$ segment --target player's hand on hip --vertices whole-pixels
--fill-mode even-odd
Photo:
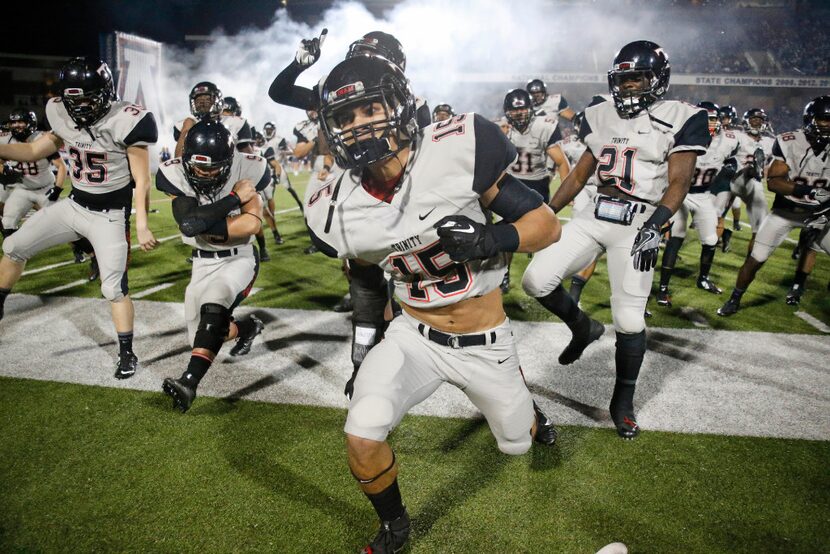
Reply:
[[[634,269],[645,272],[652,270],[656,265],[659,252],[660,236],[661,238],[660,229],[656,223],[645,223],[639,230],[631,250],[631,254],[633,258]]]
[[[436,229],[443,249],[453,261],[462,263],[472,259],[487,259],[499,253],[497,242],[486,225],[477,222],[464,215],[450,215],[441,219],[432,226]]]
[[[239,198],[241,203],[245,204],[253,198],[257,193],[252,184],[252,181],[248,179],[244,179],[239,181],[234,185],[233,190]]]
[[[155,238],[152,232],[147,228],[137,228],[137,235],[139,242],[142,251],[149,251],[156,247],[159,243]]]

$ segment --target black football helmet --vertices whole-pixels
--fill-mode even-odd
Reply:
[[[434,108],[432,112],[432,118],[433,122],[437,122],[449,119],[455,115],[454,111],[450,105],[446,103],[438,103]],[[439,114],[443,114],[439,118]]]
[[[742,121],[746,131],[750,134],[756,136],[764,133],[769,130],[769,118],[765,111],[760,108],[753,108],[746,111],[743,115]],[[759,118],[761,119],[761,123],[754,127],[749,120]]]
[[[722,124],[728,127],[733,126],[736,124],[738,117],[737,111],[735,107],[731,105],[724,105],[719,107],[719,116]],[[730,123],[725,123],[724,120],[728,118]]]
[[[350,45],[346,58],[349,58],[360,55],[378,55],[383,57],[397,66],[403,71],[405,71],[406,65],[406,58],[401,43],[393,35],[383,32],[375,31],[366,34],[362,37]]]
[[[113,101],[117,99],[112,75],[106,63],[97,58],[91,57],[77,57],[69,60],[60,70],[58,80],[58,85],[61,97],[69,115],[78,126],[87,127],[94,124],[107,114]]]
[[[192,89],[189,96],[191,113],[195,118],[200,119],[204,117],[217,118],[221,115],[224,104],[222,93],[215,84],[211,82],[204,81],[196,84]],[[208,96],[208,102],[198,101],[196,100],[203,96]]]
[[[577,137],[579,136],[581,125],[584,120],[585,115],[584,114],[584,110],[575,114],[571,122]]]
[[[720,112],[720,107],[715,103],[707,101],[702,101],[697,104],[698,107],[706,110],[708,118],[708,128],[711,136],[713,137],[719,133],[721,129]]]
[[[415,140],[418,130],[415,99],[408,82],[400,67],[379,56],[354,56],[339,63],[329,74],[320,86],[320,125],[338,164],[345,169],[365,167],[393,156]],[[380,103],[385,117],[357,126],[353,125],[355,108]]]
[[[254,143],[258,148],[262,148],[265,144],[265,138],[263,134],[258,131],[253,131],[252,134],[254,142]]]
[[[263,126],[263,133],[266,140],[273,139],[276,134],[276,127],[274,123],[268,120]]]
[[[669,88],[670,68],[668,57],[661,47],[653,42],[641,40],[629,43],[618,52],[608,73],[609,90],[614,100],[615,106],[620,117],[629,118],[638,114],[663,97]],[[639,88],[625,88],[624,83],[632,81],[639,82]]]
[[[537,107],[544,103],[547,98],[547,93],[546,84],[539,78],[528,81],[526,86],[526,90],[531,96],[533,101],[533,105]]]
[[[23,108],[16,108],[11,111],[8,119],[10,132],[15,139],[20,142],[26,142],[30,136],[34,133],[37,127],[37,118],[34,112]]]
[[[503,107],[504,114],[511,126],[520,132],[524,132],[527,128],[534,113],[532,100],[529,92],[523,89],[516,88],[509,91],[504,98]]]
[[[242,109],[240,104],[235,98],[230,96],[226,96],[223,100],[223,111],[227,111],[231,113],[236,116],[241,116],[242,113]]]
[[[201,120],[191,127],[186,136],[183,148],[182,158],[185,175],[188,182],[198,194],[214,199],[229,178],[235,149],[230,131],[220,122],[207,118]]]
[[[803,114],[803,129],[808,140],[813,144],[826,144],[830,143],[830,95],[824,95],[816,98],[811,101],[805,106]]]

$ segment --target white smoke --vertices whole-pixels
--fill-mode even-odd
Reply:
[[[165,115],[170,119],[162,123],[161,142],[171,145],[173,123],[189,114],[188,95],[193,84],[205,80],[215,82],[225,96],[233,96],[241,103],[244,117],[260,130],[265,121],[275,121],[279,133],[290,138],[294,125],[306,117],[300,110],[277,105],[266,95],[273,78],[292,60],[300,39],[318,36],[323,28],[329,29],[320,60],[300,76],[298,84],[310,88],[344,57],[351,43],[369,31],[386,31],[400,39],[407,57],[407,72],[416,94],[425,97],[431,105],[448,101],[457,112],[478,111],[492,117],[499,111],[506,89],[524,85],[528,79],[544,72],[560,70],[589,73],[604,73],[618,48],[632,40],[648,39],[665,46],[669,43],[678,45],[700,40],[701,29],[661,21],[659,12],[614,15],[607,10],[610,3],[574,7],[543,0],[526,0],[520,3],[494,0],[404,0],[378,19],[358,2],[339,2],[321,15],[320,22],[313,27],[289,19],[284,9],[276,12],[267,30],[247,29],[231,37],[218,30],[208,43],[191,52],[165,46],[162,83]],[[509,79],[484,85],[459,78],[470,74],[509,75]],[[604,84],[599,83],[596,92],[606,92]]]

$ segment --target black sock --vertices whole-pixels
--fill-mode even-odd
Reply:
[[[685,238],[677,237],[670,237],[663,252],[660,279],[660,290],[667,290],[676,262],[677,256]]]
[[[201,355],[192,355],[186,370],[182,375],[181,379],[191,386],[195,388],[207,372],[212,362],[212,361]]]
[[[118,332],[118,339],[120,350],[120,355],[124,356],[133,354],[132,347],[133,335],[133,331],[123,333]]]
[[[383,521],[392,521],[400,517],[404,513],[404,508],[397,480],[397,477],[391,485],[379,493],[373,494],[365,493],[367,497],[370,501],[379,517]]]
[[[281,236],[278,230],[279,229],[273,229],[272,232],[273,237],[275,241],[279,240],[279,239]]]
[[[805,272],[800,270],[796,270],[794,284],[803,289],[806,283],[807,277],[808,279],[809,274]],[[0,291],[0,295],[2,295],[2,291]]]
[[[560,284],[555,290],[546,296],[537,299],[543,306],[563,320],[572,332],[574,336],[587,336],[590,329],[590,320],[584,312],[580,310],[576,302],[571,296]]]
[[[289,192],[292,196],[296,202],[301,211],[302,214],[303,212],[303,203],[293,188],[288,188]]]
[[[731,297],[730,299],[739,302],[746,291],[746,289],[740,289],[737,287],[735,287],[732,292]]]
[[[265,250],[265,241],[264,236],[262,236],[256,235],[255,237],[260,253],[264,252]]]
[[[574,275],[571,279],[571,284],[569,292],[570,296],[574,299],[575,302],[579,303],[580,298],[584,287],[587,282],[587,280],[578,275]]]
[[[716,247],[713,244],[712,246],[702,245],[700,260],[700,268],[699,279],[708,279],[715,254]]]
[[[5,301],[7,296],[8,296],[11,291],[11,289],[0,288],[0,304],[4,304]]]
[[[616,365],[616,381],[610,406],[612,412],[633,412],[633,398],[640,369],[643,361],[646,348],[646,340],[645,331],[633,334],[628,334],[617,332],[615,359]]]

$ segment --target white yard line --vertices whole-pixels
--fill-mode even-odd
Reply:
[[[275,215],[280,214],[288,213],[294,211],[299,211],[299,207],[293,207],[295,208],[291,208],[280,210],[278,210],[274,212]]]
[[[21,275],[24,276],[34,274],[64,266],[74,264],[74,259],[69,261],[61,262],[29,270],[25,270]]]
[[[175,283],[162,283],[160,284],[130,295],[134,299],[140,299],[155,293],[173,286]]]
[[[160,243],[161,243],[180,237],[180,234],[176,234],[171,236],[163,237],[156,240]],[[140,244],[135,244],[131,246],[131,250],[135,250],[140,249]]]
[[[78,286],[82,285],[88,282],[86,279],[81,279],[50,289],[46,290],[41,294],[50,294],[63,291]]]
[[[821,332],[826,333],[830,333],[830,327],[820,320],[805,312],[801,311],[797,311],[794,315],[795,315],[803,320]]]

